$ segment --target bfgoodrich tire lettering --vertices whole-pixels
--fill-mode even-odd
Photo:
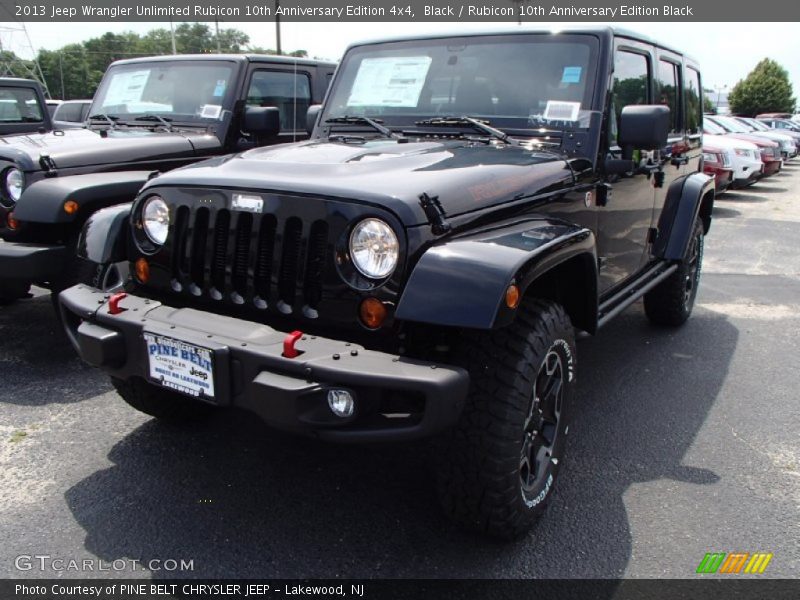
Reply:
[[[576,387],[576,358],[573,328],[569,318],[561,306],[545,300],[526,300],[520,308],[515,323],[499,331],[464,334],[462,363],[470,370],[471,389],[459,424],[441,440],[441,451],[437,453],[438,491],[443,508],[450,517],[484,533],[503,539],[513,539],[527,532],[544,510],[552,495],[564,454],[570,407]]]

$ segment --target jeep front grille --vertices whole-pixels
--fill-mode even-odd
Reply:
[[[186,290],[194,296],[206,296],[214,300],[231,302],[237,305],[249,303],[260,309],[271,307],[285,315],[300,309],[306,317],[315,318],[322,295],[323,283],[329,250],[329,226],[321,219],[306,223],[294,215],[281,220],[272,214],[259,214],[201,207],[192,211],[186,206],[180,206],[176,211],[167,245],[171,255],[171,289],[177,292]]]

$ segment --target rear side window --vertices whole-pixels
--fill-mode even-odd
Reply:
[[[8,88],[0,88],[0,122],[9,123],[20,123],[39,122],[43,121],[43,113],[37,95],[33,89],[21,87],[10,87]]]
[[[307,74],[301,73],[259,70],[253,73],[247,96],[247,104],[252,106],[269,107],[278,107],[280,114],[281,131],[286,132],[305,130],[305,117],[311,101],[310,81]]]
[[[612,121],[610,130],[611,144],[616,143],[619,119],[623,107],[631,105],[649,104],[649,59],[645,55],[622,50],[616,51],[612,93]]]
[[[671,113],[671,132],[677,132],[681,130],[681,122],[680,99],[679,92],[680,88],[679,67],[677,64],[663,60],[659,60],[658,83],[658,95],[657,103],[669,106]]]
[[[689,67],[686,71],[685,93],[686,103],[686,127],[689,134],[696,134],[701,132],[703,121],[703,103],[702,88],[699,71]]]

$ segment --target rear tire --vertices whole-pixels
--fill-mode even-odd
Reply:
[[[443,509],[449,517],[471,528],[494,537],[508,540],[520,537],[532,527],[550,500],[564,454],[570,407],[576,388],[576,355],[573,326],[561,305],[543,300],[526,300],[520,308],[514,324],[501,330],[465,334],[463,365],[469,370],[471,379],[470,390],[460,421],[441,441],[442,449],[437,454],[437,487]]]
[[[131,406],[137,410],[161,420],[174,423],[178,423],[196,421],[207,417],[215,411],[214,407],[199,400],[195,400],[176,392],[153,385],[140,378],[134,378],[127,380],[112,378],[112,383],[120,396]]]
[[[644,304],[645,312],[650,321],[657,325],[674,327],[679,326],[686,322],[691,315],[697,294],[701,272],[704,247],[704,237],[702,224],[698,218],[695,223],[686,256],[676,271],[644,296]]]

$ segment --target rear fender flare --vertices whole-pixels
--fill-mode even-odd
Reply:
[[[401,320],[464,328],[489,329],[505,326],[513,321],[516,311],[505,304],[506,291],[512,283],[518,285],[522,294],[548,272],[569,260],[580,258],[592,271],[591,289],[595,290],[594,297],[586,300],[589,312],[593,309],[596,323],[597,300],[596,291],[597,266],[594,234],[588,229],[558,220],[540,218],[523,221],[459,238],[454,238],[433,246],[424,253],[412,271],[398,304],[395,317]]]
[[[698,217],[702,219],[705,233],[710,226],[714,197],[714,179],[702,173],[695,173],[673,183],[668,190],[664,206],[659,219],[656,239],[653,248],[653,253],[656,257],[668,260],[683,260],[690,241],[695,221]]]

